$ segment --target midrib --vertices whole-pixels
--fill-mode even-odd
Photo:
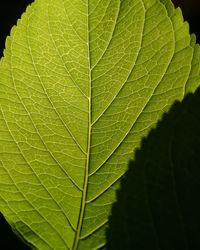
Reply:
[[[89,23],[89,0],[88,0],[87,9],[87,32],[88,36],[87,36],[88,56],[88,85],[89,83],[88,90],[89,88],[88,95],[88,129],[87,148],[87,155],[85,167],[84,183],[80,211],[79,216],[77,229],[74,240],[73,249],[73,250],[77,250],[79,244],[81,231],[84,217],[85,210],[88,184],[88,175],[89,169],[90,155],[91,135],[91,126],[92,122],[91,117],[91,104],[92,106],[91,99],[91,84],[92,80],[91,73],[91,67],[90,48],[90,36],[89,32],[90,28]]]

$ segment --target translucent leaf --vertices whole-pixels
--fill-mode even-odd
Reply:
[[[28,9],[11,33],[6,43],[5,55],[0,64],[0,209],[15,231],[36,249],[97,249],[105,245],[105,233],[112,204],[115,200],[115,191],[119,185],[119,180],[126,172],[129,160],[133,158],[132,152],[140,146],[141,140],[157,122],[175,100],[181,100],[186,92],[195,91],[199,83],[199,60],[197,56],[199,48],[189,34],[188,25],[184,23],[179,9],[175,10],[170,1],[164,0],[93,0],[89,1],[77,0],[36,0]]]

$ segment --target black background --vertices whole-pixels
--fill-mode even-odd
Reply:
[[[17,20],[25,10],[27,5],[34,1],[32,0],[1,0],[0,3],[0,58],[3,54],[4,47],[6,36],[9,35],[11,27],[16,24]],[[200,0],[174,0],[175,5],[181,7],[184,15],[184,19],[188,21],[190,25],[190,32],[197,34],[197,41],[200,42],[200,31],[199,26],[200,16],[199,18],[200,10]],[[19,250],[30,249],[22,243],[12,232],[9,226],[3,218],[4,217],[0,216],[0,250]]]
[[[129,163],[129,169],[121,181],[121,186],[117,193],[117,202],[113,204],[107,232],[107,250],[196,250],[200,250],[200,201],[199,197],[200,191],[200,99],[200,88],[195,93],[187,95],[182,102],[176,102],[172,107],[168,113],[163,116],[162,120],[158,122],[156,129],[151,130],[147,138],[143,138],[141,148],[136,151],[135,161]]]

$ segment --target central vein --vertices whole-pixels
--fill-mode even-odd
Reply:
[[[92,102],[91,97],[92,99],[91,83],[92,79],[91,74],[91,68],[90,49],[90,38],[89,29],[90,31],[89,22],[89,0],[88,0],[87,13],[87,34],[88,58],[88,85],[89,83],[88,90],[88,128],[87,147],[87,154],[85,168],[84,179],[84,183],[82,197],[80,210],[77,229],[75,236],[74,242],[73,249],[74,250],[78,249],[79,242],[80,240],[81,232],[84,216],[85,211],[87,194],[88,182],[89,164],[90,160],[91,132],[91,126],[92,122],[91,117],[92,106],[91,108],[92,103],[90,102]]]

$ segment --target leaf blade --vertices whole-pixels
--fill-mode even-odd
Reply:
[[[17,230],[29,241],[39,249],[96,249],[105,244],[105,230],[112,203],[115,199],[115,191],[119,184],[119,179],[126,172],[128,160],[132,158],[132,153],[140,144],[142,137],[146,135],[162,115],[176,99],[183,99],[186,82],[190,79],[191,63],[193,59],[193,49],[190,45],[190,38],[187,25],[183,23],[180,11],[169,6],[170,1],[128,1],[95,1],[91,2],[60,0],[37,0],[27,11],[8,39],[5,58],[1,62],[0,92],[2,145],[0,149],[1,170],[3,178],[7,177],[7,182],[1,180],[1,209],[13,225],[22,224]],[[5,204],[17,200],[11,208]],[[29,234],[25,232],[25,224],[29,229]],[[191,74],[198,76],[197,70]],[[40,241],[36,235],[42,236]],[[52,234],[57,235],[50,239]],[[31,222],[31,216],[35,222]]]

